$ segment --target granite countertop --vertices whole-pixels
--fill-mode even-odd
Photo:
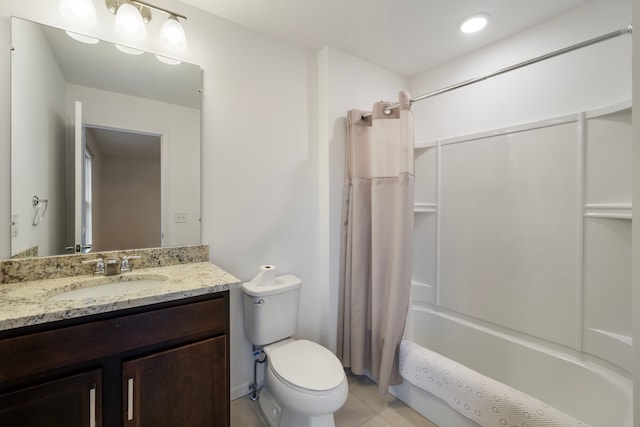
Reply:
[[[135,269],[134,271],[112,276],[97,276],[87,275],[21,282],[0,285],[0,330],[5,330],[130,308],[219,292],[240,286],[240,281],[230,274],[210,262],[198,262],[156,267]],[[152,287],[134,291],[119,295],[110,295],[91,298],[60,300],[50,299],[55,295],[82,287],[85,280],[94,285],[96,280],[106,280],[126,283],[137,276],[139,278],[160,278],[167,279]]]

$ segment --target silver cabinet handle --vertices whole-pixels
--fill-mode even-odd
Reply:
[[[134,396],[133,398],[134,388],[134,378],[129,378],[128,381],[128,389],[127,420],[130,420],[129,421],[133,420],[134,412],[133,406],[134,402]]]
[[[91,384],[89,391],[89,427],[96,427],[96,384]]]

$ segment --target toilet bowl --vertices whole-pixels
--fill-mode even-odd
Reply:
[[[263,399],[267,407],[262,406],[264,389],[260,397],[263,412],[273,426],[284,427],[334,427],[333,413],[343,406],[348,396],[348,385],[345,373],[339,361],[334,354],[324,347],[307,340],[287,339],[263,348],[267,356],[266,381],[267,393],[273,395]]]
[[[301,279],[292,275],[275,276],[265,278],[260,274],[252,280],[242,284],[245,335],[254,346],[263,350],[266,356],[266,368],[264,386],[258,396],[259,405],[263,414],[271,427],[335,427],[333,413],[345,404],[348,394],[348,384],[344,370],[338,358],[328,349],[316,343],[304,339],[298,340],[292,338],[296,330],[299,293]],[[273,274],[275,266],[262,266]]]

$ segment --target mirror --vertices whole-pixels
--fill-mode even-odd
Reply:
[[[123,53],[127,49],[102,40],[88,38],[93,44],[78,41],[62,30],[13,17],[11,23],[12,46],[11,75],[11,257],[60,255],[66,253],[196,244],[200,243],[200,115],[202,72],[199,66],[184,63],[167,64],[148,52]]]

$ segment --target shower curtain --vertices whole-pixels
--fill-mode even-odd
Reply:
[[[413,120],[408,92],[400,92],[398,106],[388,116],[383,111],[394,103],[376,102],[370,116],[363,118],[364,111],[352,110],[348,112],[345,181],[342,218],[340,283],[337,355],[345,367],[351,368],[353,374],[362,375],[367,371],[377,379],[379,394],[387,393],[389,384],[399,384],[401,380],[398,369],[398,351],[409,304],[412,268],[414,188],[414,161]]]

